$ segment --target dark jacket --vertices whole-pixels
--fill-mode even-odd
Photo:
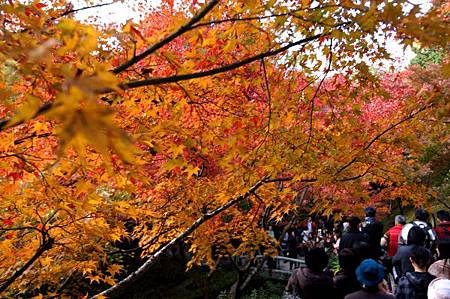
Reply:
[[[313,272],[307,268],[299,268],[294,270],[289,280],[287,285],[287,289],[294,294],[299,296],[303,299],[312,299],[333,298],[333,282],[330,276],[323,272],[319,273]]]
[[[380,241],[383,235],[383,225],[381,222],[372,220],[374,221],[367,222],[367,224],[362,228],[362,232],[366,235],[368,242],[371,247],[371,257],[376,260],[377,258],[381,256],[381,250]]]
[[[399,280],[398,285],[396,289],[396,295],[395,293],[397,299],[427,299],[427,292],[428,286],[432,280],[436,278],[435,276],[430,274],[427,272],[409,272],[402,276]]]
[[[406,273],[409,272],[414,272],[414,269],[410,261],[411,254],[412,250],[416,245],[400,245],[395,256],[393,257],[392,262],[394,269],[395,273],[394,277],[396,280],[398,279]]]
[[[352,271],[346,271],[342,270],[338,272],[337,272],[333,279],[335,294],[334,298],[338,299],[342,299],[347,295],[354,292],[358,291],[361,288],[359,283],[357,280],[356,275],[354,270]]]
[[[360,242],[364,242],[368,243],[368,241],[366,237],[362,232],[358,231],[348,231],[342,235],[339,245],[339,250],[341,250],[345,248],[350,248],[350,249],[354,247],[354,245]]]
[[[350,294],[345,297],[345,299],[395,299],[395,297],[393,295],[382,292],[372,293],[368,292],[364,290],[361,290]]]

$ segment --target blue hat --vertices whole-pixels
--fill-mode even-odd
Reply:
[[[367,207],[364,209],[365,213],[366,216],[370,217],[374,217],[376,213],[376,209],[374,207],[370,206],[368,207]]]
[[[384,276],[384,267],[372,259],[366,259],[356,268],[356,275],[357,279],[362,286],[368,287],[375,286],[383,280]]]

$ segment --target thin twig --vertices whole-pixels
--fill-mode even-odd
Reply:
[[[331,34],[328,32],[324,33],[318,34],[293,42],[274,50],[270,50],[247,58],[224,66],[204,71],[193,73],[177,75],[166,77],[161,77],[151,78],[144,80],[133,81],[121,84],[120,87],[125,90],[139,87],[171,83],[205,77],[210,76],[230,71],[264,58],[274,56],[291,48],[320,38]],[[101,90],[98,90],[98,93],[108,93],[114,91],[111,89],[105,89]]]
[[[117,74],[127,69],[145,58],[156,51],[191,29],[193,25],[199,21],[210,11],[218,4],[219,0],[212,0],[196,15],[192,18],[185,24],[183,25],[177,30],[165,38],[159,41],[155,44],[151,46],[141,53],[135,56],[126,62],[115,68],[111,71],[115,74]]]
[[[270,126],[272,111],[271,100],[271,96],[268,78],[265,63],[264,59],[265,58],[261,59],[261,65],[262,63],[264,77],[265,85],[267,93],[268,110],[267,134],[268,133],[270,133]]]
[[[359,154],[355,155],[350,161],[338,169],[334,176],[336,176],[343,172],[346,169],[354,163],[356,162],[361,152],[363,152],[367,150],[379,139],[388,132],[394,129],[403,123],[413,118],[418,114],[432,106],[432,103],[422,107],[416,111],[409,114],[408,115],[397,122],[391,125],[381,132],[379,133],[375,136],[365,145],[363,149],[361,149]]]
[[[313,133],[313,116],[315,105],[315,98],[317,97],[318,93],[322,86],[327,76],[331,69],[332,61],[332,39],[330,39],[330,53],[328,61],[328,65],[326,70],[313,95],[311,99],[311,105],[309,119],[309,129],[308,138],[306,143],[305,148],[300,158],[300,160],[303,156],[308,150],[309,145],[312,139]]]
[[[111,5],[117,2],[118,1],[113,1],[113,2],[97,4],[97,5],[88,6],[75,9],[70,9],[61,14],[58,18],[60,18],[70,14],[85,10]],[[56,19],[58,19],[57,18],[53,18]]]
[[[52,248],[53,244],[53,239],[50,237],[46,238],[46,233],[42,233],[43,238],[43,242],[42,243],[30,259],[17,270],[3,283],[0,286],[0,293],[4,291],[18,278],[40,257],[43,253]]]

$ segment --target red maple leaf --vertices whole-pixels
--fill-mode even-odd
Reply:
[[[13,224],[13,222],[11,218],[6,218],[2,220],[3,224],[7,226],[12,226]]]

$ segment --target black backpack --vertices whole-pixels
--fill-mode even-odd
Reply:
[[[412,282],[408,277],[408,275],[405,275],[405,276],[411,285],[413,290],[413,294],[411,298],[412,299],[426,299],[428,298],[427,295],[428,286],[431,282],[432,280],[436,278],[436,277],[428,273],[424,284],[417,285]]]
[[[413,226],[417,227],[424,231],[426,237],[425,242],[425,248],[430,249],[432,248],[432,242],[429,231],[433,228],[427,223],[427,225],[428,226],[424,227],[418,224],[414,221],[412,222]]]

